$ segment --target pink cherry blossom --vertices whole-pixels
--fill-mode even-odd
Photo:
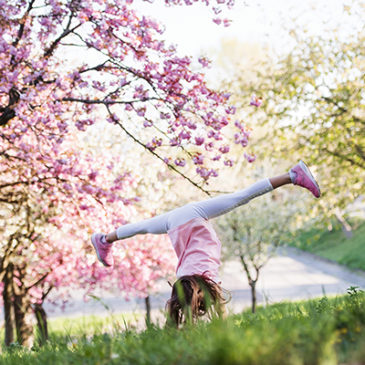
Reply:
[[[225,165],[230,167],[233,166],[234,163],[233,162],[231,159],[226,159],[224,162]]]
[[[254,93],[254,95],[252,95],[250,103],[251,106],[260,107],[262,103],[262,99],[261,97],[257,97]]]
[[[198,60],[200,64],[204,67],[208,67],[210,65],[211,61],[205,57],[200,57]]]
[[[251,163],[255,161],[256,160],[256,156],[254,155],[250,155],[246,153],[245,152],[244,156],[249,163]]]
[[[223,146],[219,148],[219,151],[223,154],[228,153],[230,149],[231,148],[227,145],[225,146]]]
[[[186,162],[185,159],[181,158],[176,158],[174,162],[176,166],[181,166],[181,167],[185,166]]]
[[[195,143],[198,147],[199,146],[203,144],[205,140],[204,137],[195,137]]]
[[[193,156],[193,160],[194,164],[201,165],[203,164],[204,156],[201,154],[197,154]]]
[[[209,65],[209,59],[180,55],[175,48],[163,40],[163,26],[136,11],[129,0],[47,1],[47,6],[38,7],[37,2],[19,0],[15,2],[0,0],[0,67],[2,71],[0,79],[0,170],[0,195],[7,208],[15,212],[11,224],[21,234],[33,227],[34,231],[23,237],[15,261],[20,265],[28,265],[24,278],[17,277],[16,284],[27,287],[41,279],[30,291],[33,302],[38,302],[51,286],[53,292],[64,287],[64,293],[58,292],[59,303],[67,301],[68,290],[81,287],[90,292],[97,286],[108,288],[117,287],[126,295],[147,295],[158,278],[164,277],[173,271],[174,255],[164,236],[128,239],[115,253],[116,270],[108,270],[98,263],[88,241],[93,230],[105,231],[127,222],[136,211],[145,212],[138,202],[144,200],[136,194],[140,184],[134,175],[127,172],[119,152],[114,150],[112,143],[101,146],[97,138],[91,142],[87,133],[93,129],[103,134],[110,126],[121,133],[121,145],[127,136],[168,165],[189,176],[192,164],[196,163],[197,185],[202,186],[230,161],[230,127],[234,128],[236,147],[245,147],[250,137],[243,122],[231,120],[236,108],[229,104],[230,92],[209,88],[203,69]],[[212,8],[231,7],[234,3],[230,0],[213,1],[199,0]],[[164,0],[169,5],[192,4],[198,1],[184,0]],[[75,41],[80,47],[78,57],[67,58],[75,49]],[[228,25],[227,20],[215,19],[216,24]],[[33,224],[24,228],[24,216]],[[10,239],[4,236],[2,240],[4,246]],[[198,61],[204,68],[194,69]],[[91,50],[95,57],[90,57],[86,49]],[[223,152],[227,156],[224,161],[220,157]],[[145,206],[146,215],[152,214]],[[246,158],[251,163],[253,156]]]

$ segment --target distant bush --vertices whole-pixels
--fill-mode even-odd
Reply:
[[[365,222],[362,220],[358,220],[351,222],[353,226],[353,234],[351,238],[346,238],[344,234],[338,225],[334,227],[332,231],[325,230],[315,227],[310,230],[304,231],[298,231],[294,238],[288,243],[290,245],[337,262],[352,269],[356,269],[365,270],[365,250],[363,249],[365,242]]]

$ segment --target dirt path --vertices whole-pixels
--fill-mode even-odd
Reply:
[[[352,286],[358,286],[365,289],[365,272],[354,272],[342,266],[308,253],[291,248],[286,248],[279,251],[277,256],[271,259],[262,271],[261,277],[258,284],[258,303],[272,303],[284,300],[291,300],[306,299],[321,296],[325,293],[331,295],[346,293],[346,289]],[[237,312],[250,305],[250,289],[240,264],[238,261],[232,261],[225,264],[222,271],[222,285],[232,293],[232,299],[228,306],[230,311]],[[103,304],[93,299],[85,303],[82,299],[80,294],[75,293],[73,302],[63,313],[60,309],[47,306],[47,311],[50,317],[108,313]],[[144,310],[144,299],[134,300],[128,302],[120,298],[116,293],[110,294],[95,292],[96,296],[102,298],[103,303],[109,307],[111,312],[136,311]],[[158,311],[163,310],[165,303],[169,296],[170,289],[167,283],[163,282],[160,286],[160,293],[151,297],[152,308]]]
[[[347,288],[354,286],[365,288],[365,272],[354,272],[341,265],[319,257],[312,254],[291,248],[280,249],[277,256],[271,259],[263,269],[261,277],[257,285],[258,297],[258,303],[271,303],[286,300],[292,300],[307,299],[325,295],[333,295],[346,293]],[[233,292],[232,309],[237,312],[244,307],[250,305],[250,296],[248,292],[249,288],[244,279],[240,279],[243,275],[239,277],[240,267],[239,263],[232,263],[232,267],[224,269],[223,283],[227,283],[225,286]],[[231,274],[233,278],[238,277],[240,280],[236,282],[229,278]]]

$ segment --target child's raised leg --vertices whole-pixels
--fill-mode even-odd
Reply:
[[[201,218],[208,219],[223,214],[228,211],[233,209],[238,206],[246,203],[255,197],[271,191],[273,187],[270,180],[266,179],[256,183],[245,189],[235,193],[229,194],[224,194],[217,197],[208,199],[204,201],[191,203],[152,218],[135,223],[124,225],[118,228],[106,236],[106,242],[111,243],[115,241],[131,237],[138,234],[147,234],[145,233],[160,234],[166,233],[171,229],[183,224],[195,218]],[[290,183],[290,178],[288,173],[286,179],[274,178],[275,187],[279,186],[279,184]]]

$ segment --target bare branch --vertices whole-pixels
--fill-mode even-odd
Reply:
[[[256,276],[254,280],[252,280],[256,283],[258,281],[261,268],[262,268],[262,265],[258,265],[254,264],[255,272]]]
[[[253,280],[249,269],[244,257],[244,255],[241,255],[239,256],[242,264],[246,273],[249,283],[253,282]]]

